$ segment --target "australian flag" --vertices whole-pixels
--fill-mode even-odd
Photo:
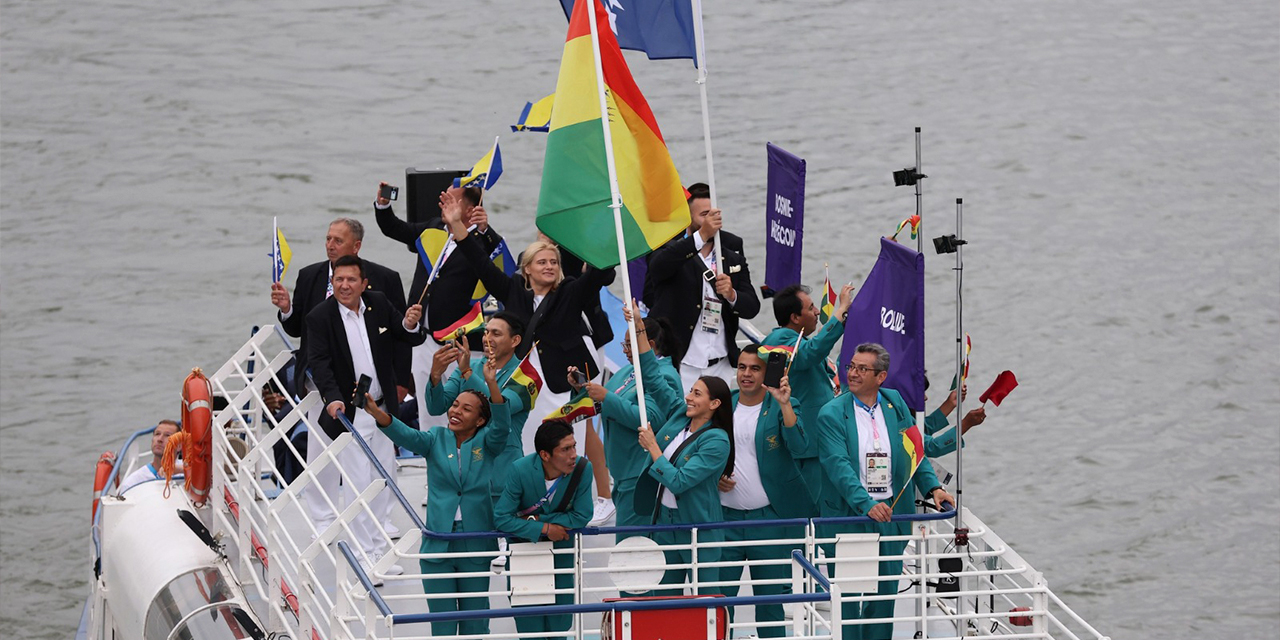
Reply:
[[[688,58],[696,62],[695,27],[692,5],[692,0],[594,0],[602,3],[608,14],[610,25],[621,48],[645,52],[649,59],[667,59]],[[567,19],[571,14],[575,0],[560,0]]]

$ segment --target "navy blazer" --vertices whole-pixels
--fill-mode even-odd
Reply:
[[[329,282],[329,262],[325,260],[302,268],[298,273],[293,293],[291,315],[286,319],[277,313],[281,326],[288,335],[301,338],[295,354],[295,394],[301,397],[303,393],[306,368],[308,364],[308,341],[306,318],[315,307],[325,301]],[[407,310],[402,282],[399,274],[395,271],[371,261],[364,260],[364,271],[369,290],[380,292],[386,296],[392,306],[402,314]],[[403,355],[397,354],[394,367],[398,384],[407,387],[411,386],[410,370],[411,354],[406,350]]]
[[[703,303],[703,273],[708,269],[697,254],[693,237],[687,236],[672,241],[650,254],[645,286],[645,302],[652,316],[670,319],[677,338],[676,351],[672,356],[677,365],[682,361],[698,323]],[[730,365],[736,362],[738,351],[736,337],[740,318],[752,319],[759,313],[761,306],[760,300],[751,282],[748,264],[740,251],[742,239],[721,230],[724,271],[729,274],[738,298],[734,305],[720,297],[723,305],[724,338]]]
[[[348,418],[354,418],[356,408],[351,404],[352,394],[357,382],[350,348],[336,297],[330,297],[315,308],[307,317],[307,327],[309,336],[308,355],[311,365],[313,378],[325,405],[335,401],[344,401]],[[393,364],[397,343],[409,346],[421,344],[425,336],[425,331],[408,332],[403,325],[403,315],[392,306],[386,296],[376,291],[367,291],[361,294],[366,306],[364,318],[377,378],[388,404],[393,406],[396,399],[396,377]],[[341,423],[329,417],[327,412],[321,412],[320,425],[332,439],[345,430]]]
[[[478,276],[464,261],[451,256],[440,269],[423,300],[426,315],[424,319],[426,325],[432,332],[447,328],[468,312],[472,306],[471,297],[478,281]],[[415,256],[415,272],[409,292],[409,300],[417,302],[426,285],[428,274],[418,255],[416,242],[423,230],[430,228],[447,229],[440,217],[435,217],[424,223],[409,223],[397,217],[389,205],[386,209],[375,208],[375,220],[385,236],[404,243]],[[484,233],[474,229],[469,235],[482,243],[486,256],[494,250],[503,239],[489,226]]]

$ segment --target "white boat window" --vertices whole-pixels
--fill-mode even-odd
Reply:
[[[153,600],[146,617],[144,633],[145,640],[166,640],[175,627],[188,613],[209,604],[229,600],[231,593],[220,572],[214,568],[201,568],[178,576],[169,582]]]

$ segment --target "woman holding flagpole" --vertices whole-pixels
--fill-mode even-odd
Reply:
[[[638,443],[650,460],[635,485],[634,506],[637,514],[648,515],[651,523],[663,525],[717,522],[724,520],[717,480],[734,469],[734,449],[732,397],[727,383],[715,376],[704,376],[693,384],[683,403],[673,398],[675,391],[665,384],[646,385],[646,391],[659,407],[671,407],[665,422],[656,433],[651,426],[638,428]],[[723,540],[723,530],[699,531],[696,560],[699,564],[717,562],[721,556],[719,548],[700,545]],[[695,579],[698,593],[719,593],[719,587],[711,584],[719,579],[719,568],[699,566]],[[651,538],[663,545],[689,545],[692,538],[690,531],[655,531]],[[687,565],[695,558],[689,549],[663,551],[668,566]],[[666,569],[661,584],[681,585],[690,575],[689,567]],[[648,340],[639,339],[638,357],[644,359],[650,348]],[[653,595],[679,595],[678,589],[654,590]],[[630,309],[624,306],[624,314],[630,316]]]
[[[572,391],[566,376],[571,366],[586,371],[588,379],[596,379],[600,369],[582,314],[598,303],[600,289],[612,283],[615,277],[614,269],[602,270],[590,267],[578,277],[566,279],[559,263],[559,248],[548,241],[535,241],[524,251],[517,274],[508,275],[492,263],[483,249],[467,232],[462,219],[464,205],[457,195],[446,192],[441,198],[442,217],[457,243],[457,248],[475,271],[488,291],[509,311],[525,322],[525,330],[516,355],[522,358],[532,350],[530,359],[537,368],[545,387],[539,395],[524,425],[526,434],[531,435],[546,415],[568,402]],[[575,427],[575,438],[586,443],[585,423]],[[593,460],[594,465],[604,465],[604,461]],[[600,493],[609,493],[606,486]]]

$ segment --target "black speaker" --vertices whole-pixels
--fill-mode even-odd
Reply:
[[[455,178],[467,175],[467,170],[419,170],[411,167],[406,169],[405,183],[406,199],[406,215],[409,223],[425,222],[440,215],[439,194],[451,186]]]

